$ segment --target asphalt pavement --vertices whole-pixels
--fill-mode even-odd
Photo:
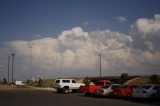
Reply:
[[[7,90],[0,90],[0,106],[120,106],[118,105],[123,106],[160,106],[160,104],[157,100],[156,102],[141,100],[130,100],[122,99],[104,98],[86,97],[85,98],[84,94],[75,93],[65,94],[59,94],[52,90],[46,90],[34,89],[26,87],[18,87],[11,90],[5,89]]]

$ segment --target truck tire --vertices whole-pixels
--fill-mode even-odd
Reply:
[[[57,89],[57,93],[62,93],[62,89]]]
[[[65,93],[69,93],[69,87],[67,86],[66,85],[63,89],[64,94]]]

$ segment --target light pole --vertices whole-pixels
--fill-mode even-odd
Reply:
[[[100,58],[100,78],[101,76],[101,60],[102,54],[101,53],[99,54]]]
[[[14,73],[14,58],[15,54],[14,53],[10,54],[12,55],[12,85],[13,83],[14,75],[13,71]]]
[[[104,51],[108,48],[106,47],[100,47],[98,51],[99,53],[98,52],[99,58],[99,77],[101,77],[102,71],[102,57],[104,53]]]
[[[9,77],[10,65],[10,55],[8,55],[8,85],[9,83]]]
[[[31,57],[30,55],[31,61],[30,59],[31,63],[30,61],[30,66],[31,78],[33,77],[32,68],[32,56],[33,58],[32,53],[32,47],[33,49],[32,45],[30,46],[31,52],[30,50],[31,54]]]

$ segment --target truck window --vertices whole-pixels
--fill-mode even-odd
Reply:
[[[56,80],[55,82],[56,84],[61,82],[59,81],[61,80]]]
[[[104,85],[104,82],[102,81],[98,81],[94,84],[97,85],[101,85],[99,86]]]
[[[76,81],[74,80],[72,80],[72,83],[76,83]]]
[[[62,80],[63,83],[70,83],[70,80]]]
[[[101,87],[103,88],[109,88],[109,85],[105,86]]]

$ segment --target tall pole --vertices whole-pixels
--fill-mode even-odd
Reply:
[[[8,55],[8,85],[9,83],[9,77],[10,65],[10,55]]]
[[[101,60],[102,54],[101,53],[99,54],[100,58],[100,78],[101,76]]]
[[[12,55],[12,82],[13,84],[14,74],[13,72],[15,71],[13,70],[14,68],[14,58],[15,54],[14,53],[10,55]]]
[[[30,66],[31,78],[32,79],[33,78],[32,67],[32,46],[30,46],[31,52],[31,58],[30,56],[31,59]]]

